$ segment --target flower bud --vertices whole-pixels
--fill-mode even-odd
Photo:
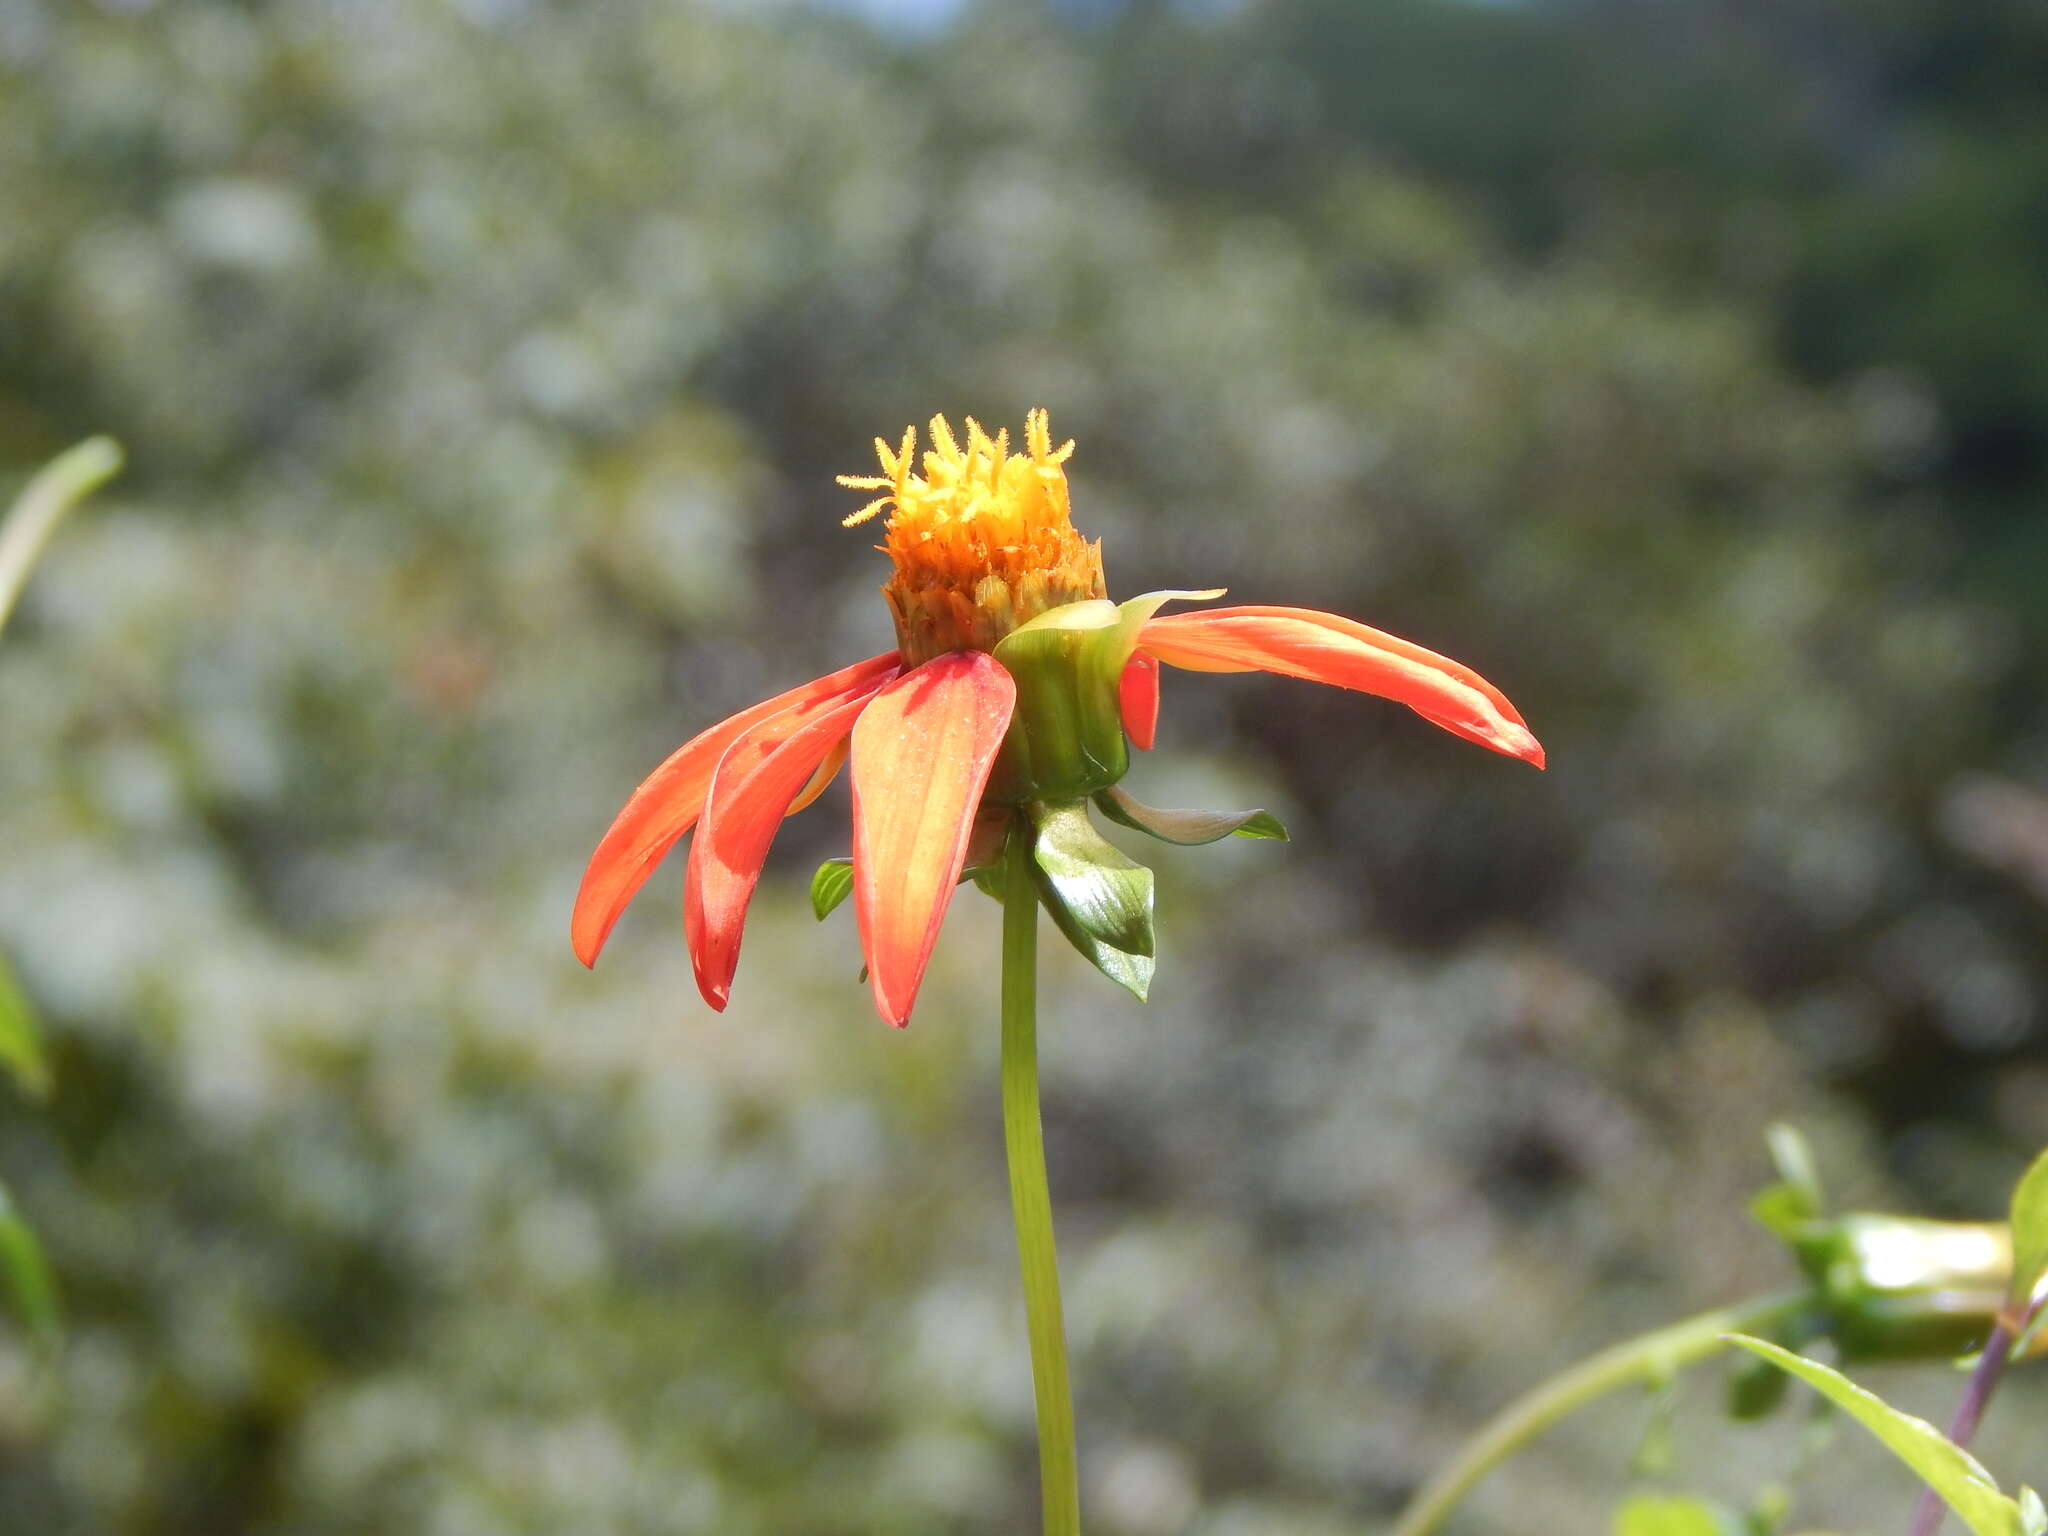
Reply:
[[[1880,1214],[1851,1214],[1809,1223],[1790,1242],[1801,1264],[1820,1290],[1829,1332],[1846,1360],[1898,1360],[1948,1356],[1981,1347],[1999,1318],[2013,1262],[2010,1232],[2004,1223],[1952,1223]]]

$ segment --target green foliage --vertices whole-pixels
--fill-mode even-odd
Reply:
[[[47,1096],[50,1085],[50,1070],[28,999],[15,977],[4,954],[0,954],[0,1067],[11,1074],[17,1086],[31,1098],[41,1099]]]
[[[1612,1526],[1613,1536],[1744,1536],[1745,1527],[1739,1516],[1707,1501],[1675,1496],[1638,1495],[1626,1500],[1616,1511]]]
[[[20,1320],[45,1347],[54,1345],[61,1330],[62,1318],[56,1282],[34,1231],[18,1213],[4,1184],[0,1184],[0,1277],[4,1277],[7,1296]]]
[[[1085,801],[1066,805],[1030,806],[1033,868],[1043,902],[1065,937],[1104,974],[1144,1000],[1154,970],[1153,875],[1106,841],[1089,820]]]
[[[79,444],[54,459],[31,479],[0,524],[0,630],[4,630],[35,562],[61,522],[82,501],[119,471],[124,457],[119,445],[107,437],[95,437]]]
[[[1214,812],[1162,809],[1145,805],[1119,786],[1113,786],[1095,796],[1095,804],[1110,820],[1166,842],[1186,846],[1205,845],[1233,835],[1253,839],[1287,840],[1286,829],[1268,811]]]
[[[2005,1496],[1985,1469],[1932,1425],[1898,1411],[1831,1368],[1759,1339],[1736,1336],[1733,1341],[1803,1380],[1858,1421],[1944,1500],[1975,1536],[2039,1536],[2038,1501],[2021,1492],[2024,1503]]]
[[[2013,1264],[2008,1300],[2014,1308],[2025,1308],[2048,1270],[2048,1151],[2044,1151],[2031,1163],[2014,1190],[2010,1206]]]
[[[836,858],[826,860],[818,866],[810,884],[810,899],[814,916],[821,922],[851,894],[853,879],[852,862],[850,858]]]

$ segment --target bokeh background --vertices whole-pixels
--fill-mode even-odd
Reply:
[[[941,410],[1014,425],[1038,403],[1073,437],[1078,521],[1106,539],[1113,591],[1189,585],[1351,613],[1469,660],[1509,690],[1551,749],[1540,777],[1372,700],[1273,679],[1168,675],[1161,747],[1129,781],[1155,804],[1271,805],[1296,843],[1159,851],[1164,963],[1142,1007],[1051,943],[1042,1041],[1092,1528],[1124,1535],[1370,1532],[1488,1411],[1577,1351],[1786,1281],[1789,1267],[1742,1214],[1772,1118],[1806,1126],[1844,1203],[1983,1217],[2048,1133],[2048,517],[2048,19],[2033,1],[1125,0],[835,5],[477,0],[0,0],[0,480],[95,430],[127,444],[130,472],[59,536],[0,652],[0,942],[51,1032],[58,1086],[44,1106],[0,1090],[0,1167],[62,1274],[72,1326],[51,1371],[0,1331],[0,1529],[61,1535],[1014,1532],[1035,1518],[1030,1395],[996,1118],[992,906],[959,902],[912,1029],[886,1031],[858,988],[849,914],[812,922],[807,872],[845,846],[844,788],[785,829],[724,1017],[698,1003],[678,938],[672,863],[586,974],[568,954],[566,916],[585,853],[641,773],[712,717],[887,645],[880,556],[837,524],[873,438]],[[1488,1486],[1470,1531],[1601,1530],[1650,1414],[1633,1400],[1576,1423]],[[1664,1483],[1738,1497],[1791,1467],[1793,1432],[1719,1428],[1712,1372],[1683,1390]],[[1794,1485],[1801,1520],[1844,1530],[1902,1525],[1910,1484],[1863,1441],[1843,1439]],[[2041,1482],[2042,1388],[2022,1379],[1983,1442],[1992,1464]],[[1944,1418],[1959,1382],[1940,1367],[1872,1376],[1908,1406]]]

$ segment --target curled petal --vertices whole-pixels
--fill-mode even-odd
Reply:
[[[675,751],[634,791],[600,842],[588,863],[572,914],[571,935],[575,952],[585,965],[593,965],[616,920],[667,851],[689,830],[700,814],[714,769],[729,746],[750,727],[797,707],[829,705],[833,699],[870,687],[900,669],[899,657],[893,651],[820,678],[747,709],[701,732]]]
[[[693,839],[685,876],[684,930],[699,990],[715,1010],[725,1008],[736,968],[746,912],[777,828],[796,800],[843,743],[880,684],[823,707],[801,706],[755,725],[733,742],[717,765],[707,793],[704,812]],[[794,729],[787,728],[785,715],[806,713]]]
[[[1507,698],[1472,669],[1420,646],[1339,616],[1310,610],[1263,606],[1220,609],[1156,618],[1145,624],[1140,643],[1145,651],[1166,664],[1193,670],[1220,671],[1262,670],[1367,692],[1399,701],[1441,727],[1465,739],[1542,767],[1545,752]]]
[[[846,762],[849,744],[843,737],[827,753],[798,794],[785,811],[785,815],[793,815],[815,802],[836,778]]]
[[[1125,666],[1119,681],[1119,703],[1123,726],[1133,745],[1142,750],[1150,750],[1154,745],[1160,700],[1159,661],[1154,657],[1141,651],[1133,654]]]
[[[979,800],[1005,736],[1015,701],[1015,684],[999,662],[984,652],[956,652],[937,657],[883,687],[861,715],[851,734],[854,886],[860,935],[877,1010],[894,1027],[906,1024],[955,884],[961,875]]]

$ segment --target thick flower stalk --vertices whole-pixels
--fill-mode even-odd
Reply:
[[[1265,671],[1389,697],[1460,737],[1542,767],[1543,750],[1509,700],[1470,667],[1340,616],[1286,607],[1225,607],[1162,616],[1165,603],[1220,598],[1221,592],[1152,592],[1117,605],[1107,600],[1101,548],[1073,528],[1065,466],[1074,444],[1053,445],[1045,411],[1028,416],[1022,451],[969,420],[964,442],[938,417],[922,455],[913,428],[895,445],[876,440],[880,473],[841,480],[874,496],[847,524],[886,514],[882,546],[894,569],[883,587],[899,646],[753,706],[688,740],[634,792],[592,855],[575,907],[571,933],[577,955],[592,965],[619,915],[665,854],[694,828],[684,880],[684,927],[700,991],[714,1009],[727,1006],[746,915],[777,825],[818,797],[851,753],[851,865],[821,872],[814,891],[824,908],[851,891],[876,1009],[892,1026],[906,1024],[955,886],[970,872],[994,890],[996,861],[1013,822],[1028,836],[1040,898],[1069,940],[1112,977],[1143,996],[1153,962],[1150,876],[1099,837],[1085,807],[1173,843],[1285,834],[1264,814],[1160,812],[1120,791],[1131,745],[1150,749],[1156,732],[1160,665],[1205,672]]]
[[[1074,445],[1053,446],[1045,411],[1028,416],[1022,452],[969,419],[964,445],[942,417],[930,423],[931,447],[920,456],[914,428],[895,446],[876,440],[880,473],[840,482],[875,495],[847,524],[881,515],[892,574],[882,589],[896,627],[898,648],[796,688],[711,727],[684,744],[634,792],[591,857],[571,920],[576,954],[592,964],[621,911],[671,847],[694,827],[684,878],[684,930],[700,992],[715,1009],[728,1003],[747,910],[779,821],[812,802],[851,758],[852,857],[827,862],[812,881],[813,906],[821,920],[851,892],[875,1007],[891,1025],[906,1025],[954,889],[967,876],[1003,903],[1002,1118],[1037,1400],[1044,1529],[1051,1536],[1079,1532],[1073,1420],[1038,1103],[1034,953],[1041,904],[1073,945],[1107,975],[1143,998],[1154,968],[1152,875],[1102,838],[1087,809],[1173,844],[1201,844],[1227,836],[1286,837],[1266,812],[1160,811],[1121,790],[1131,745],[1153,746],[1161,664],[1205,672],[1268,671],[1391,697],[1459,736],[1541,767],[1543,751],[1507,698],[1466,666],[1334,614],[1250,606],[1159,616],[1168,601],[1213,601],[1222,592],[1152,592],[1115,605],[1107,599],[1100,546],[1074,530],[1064,466]]]

